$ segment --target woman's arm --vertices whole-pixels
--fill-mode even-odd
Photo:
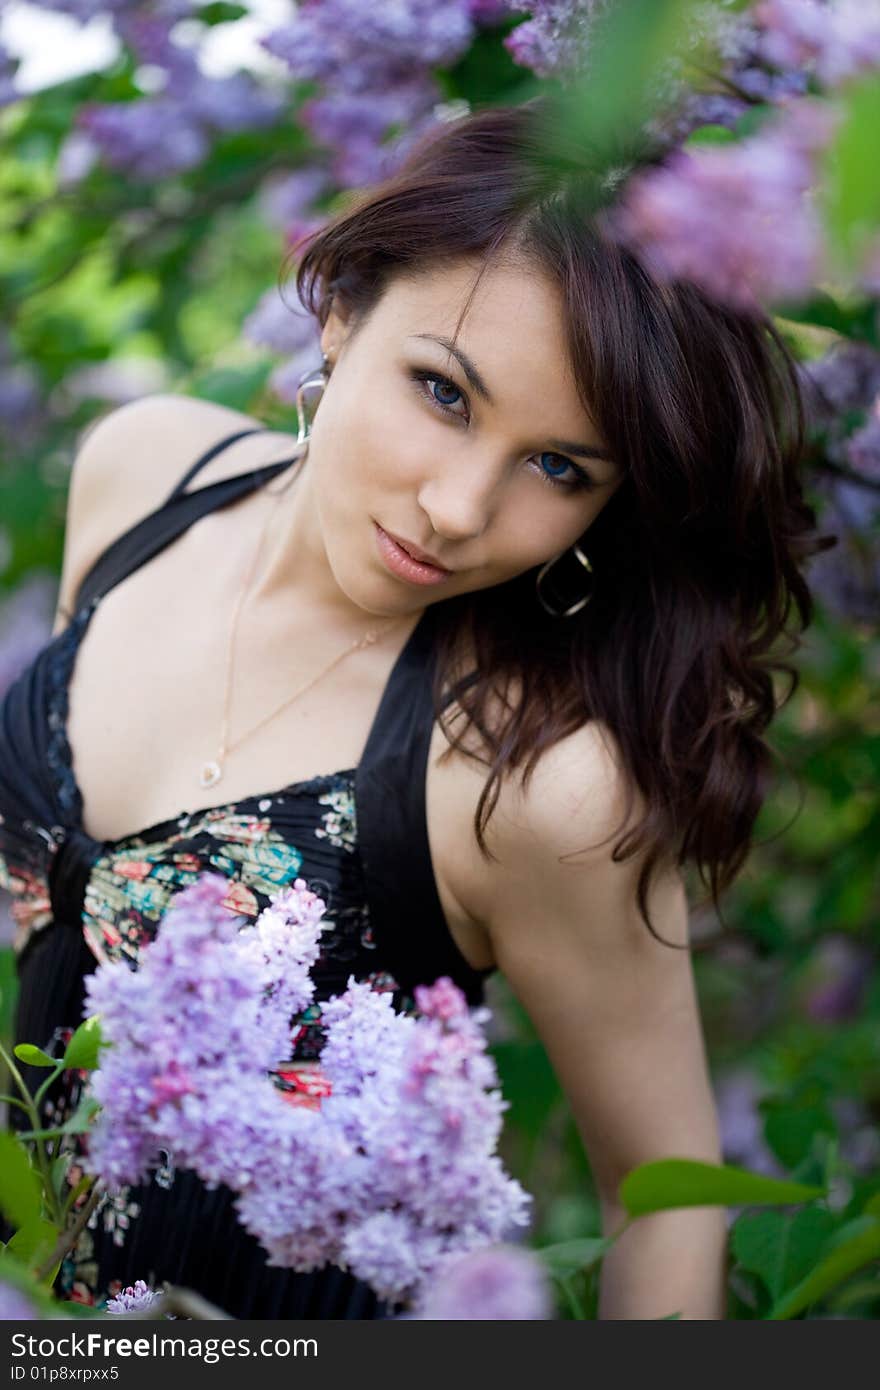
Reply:
[[[606,1235],[623,1224],[616,1191],[626,1172],[647,1161],[674,1156],[721,1162],[717,1117],[707,1067],[689,951],[665,946],[652,937],[638,913],[635,892],[640,860],[612,862],[613,832],[624,809],[623,780],[596,726],[590,724],[544,753],[525,794],[518,785],[506,785],[487,828],[487,842],[499,860],[485,869],[481,904],[472,904],[489,930],[497,963],[533,1021],[571,1105],[599,1191]],[[606,1258],[601,1285],[601,1318],[661,1318],[677,1312],[687,1319],[724,1317],[726,1224],[723,1208],[691,1208],[638,1219]],[[647,906],[656,932],[668,941],[687,943],[687,905],[680,874],[672,867],[652,883]],[[561,856],[587,847],[576,859],[559,862]]]

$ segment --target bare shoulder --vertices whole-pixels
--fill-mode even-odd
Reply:
[[[53,632],[62,630],[80,584],[99,555],[114,540],[160,504],[198,456],[225,437],[247,429],[262,431],[235,442],[205,466],[192,486],[202,486],[288,454],[296,441],[292,435],[266,430],[256,418],[213,402],[165,393],[144,397],[110,411],[86,428],[75,455],[68,494],[64,557],[59,596],[59,609]]]
[[[584,848],[585,836],[600,841],[622,825],[629,785],[617,744],[609,728],[599,721],[589,721],[543,750],[529,778],[524,780],[520,771],[505,780],[498,800],[495,849],[505,855],[542,854],[549,845],[561,856]],[[634,792],[633,817],[643,808],[640,798]]]
[[[515,971],[518,957],[529,970],[537,948],[548,966],[553,956],[563,962],[590,937],[594,949],[640,950],[648,936],[637,910],[636,886],[644,855],[639,853],[623,861],[613,859],[614,847],[645,814],[644,798],[627,773],[614,734],[600,721],[589,721],[543,751],[527,781],[519,769],[502,779],[497,802],[484,832],[492,858],[488,862],[475,850],[468,858],[470,869],[466,891],[469,908],[487,928],[499,966]],[[682,941],[686,933],[686,911],[680,874],[668,863],[657,870],[649,902],[649,914],[661,934]]]

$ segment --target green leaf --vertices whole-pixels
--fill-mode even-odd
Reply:
[[[875,1216],[880,1218],[880,1192],[875,1192],[866,1202],[863,1208],[863,1215]]]
[[[684,142],[685,147],[708,145],[718,145],[736,143],[736,135],[727,127],[715,124],[706,124],[695,129]]]
[[[23,1143],[11,1132],[0,1132],[0,1209],[9,1222],[17,1228],[27,1226],[40,1218],[42,1211],[41,1183],[32,1166],[28,1153]]]
[[[42,1265],[52,1252],[58,1238],[59,1230],[54,1224],[40,1218],[24,1225],[15,1233],[9,1242],[4,1253],[5,1258],[14,1259],[16,1263],[34,1272]],[[57,1271],[57,1267],[52,1276],[53,1281]]]
[[[828,233],[845,267],[852,267],[870,236],[880,224],[880,181],[876,176],[877,132],[880,127],[880,78],[872,75],[859,81],[850,83],[841,97],[844,107],[843,117],[825,154],[820,188]]]
[[[81,1099],[75,1110],[68,1120],[59,1128],[62,1134],[78,1134],[86,1132],[90,1127],[92,1118],[100,1109],[100,1104],[92,1095],[85,1095]]]
[[[13,1050],[16,1057],[26,1064],[38,1067],[50,1068],[57,1066],[57,1060],[51,1057],[38,1047],[27,1043],[15,1045]]]
[[[215,2],[201,6],[193,17],[198,21],[209,26],[214,26],[239,19],[249,14],[247,6],[235,3],[227,3],[223,0],[215,0]]]
[[[533,1252],[539,1257],[553,1276],[564,1279],[596,1265],[614,1243],[613,1239],[601,1238],[580,1238],[537,1249]]]
[[[855,1233],[835,1246],[815,1268],[793,1289],[788,1291],[774,1306],[768,1315],[768,1320],[786,1320],[795,1316],[830,1292],[856,1271],[880,1256],[880,1221],[872,1218],[866,1223],[859,1219]]]
[[[77,1029],[66,1048],[63,1059],[65,1068],[91,1070],[98,1066],[98,1055],[102,1042],[99,1015],[93,1015],[84,1021]]]
[[[836,1224],[834,1215],[820,1207],[812,1206],[794,1212],[766,1211],[741,1216],[733,1227],[731,1242],[733,1252],[741,1267],[760,1276],[773,1300],[778,1300],[785,1291],[805,1278],[825,1248]]]
[[[739,139],[747,138],[758,133],[766,125],[778,117],[778,108],[770,103],[761,103],[749,107],[737,118],[734,124],[734,132]]]
[[[836,1129],[833,1117],[824,1104],[792,1100],[781,1101],[765,1100],[760,1107],[765,1113],[764,1132],[768,1143],[782,1164],[788,1169],[794,1169],[814,1152],[814,1141],[817,1134],[833,1135]]]
[[[64,1152],[53,1159],[50,1168],[50,1176],[54,1192],[60,1199],[64,1194],[67,1188],[66,1177],[73,1155],[69,1152]]]
[[[824,1188],[765,1177],[729,1165],[714,1165],[694,1160],[673,1158],[660,1160],[642,1165],[624,1178],[619,1189],[619,1198],[629,1215],[636,1216],[666,1209],[707,1205],[731,1206],[744,1205],[769,1205],[805,1202],[824,1195]]]
[[[631,0],[611,6],[591,22],[589,40],[591,59],[589,73],[557,93],[551,89],[546,158],[551,169],[560,161],[595,175],[632,158],[634,152],[645,143],[644,126],[661,102],[662,75],[672,55],[683,52],[694,32],[692,21],[696,0]]]

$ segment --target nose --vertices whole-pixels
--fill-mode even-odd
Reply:
[[[486,531],[496,508],[499,482],[498,469],[485,461],[481,463],[472,455],[456,457],[448,456],[440,461],[423,481],[418,494],[419,504],[430,520],[433,532],[450,541],[463,541],[479,537]]]

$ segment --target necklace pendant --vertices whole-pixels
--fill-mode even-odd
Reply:
[[[222,770],[218,762],[214,760],[208,760],[202,767],[199,780],[201,788],[207,789],[215,785],[222,778]]]

